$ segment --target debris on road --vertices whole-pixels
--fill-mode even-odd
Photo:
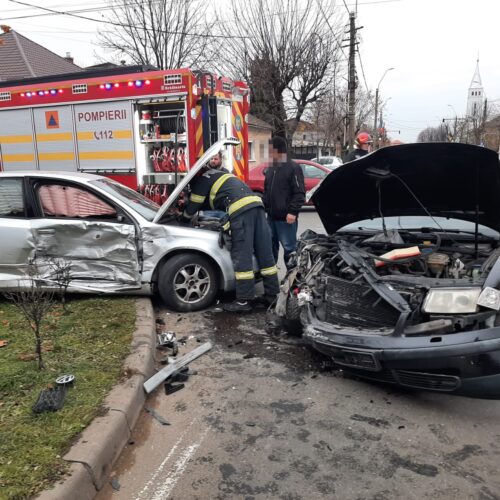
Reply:
[[[149,394],[169,377],[181,368],[187,365],[191,362],[212,349],[212,345],[211,342],[206,342],[193,350],[189,353],[182,356],[173,363],[167,366],[148,379],[143,385],[145,391]]]
[[[112,478],[110,482],[111,486],[112,486],[113,490],[118,491],[120,490],[120,486],[121,487],[119,482],[118,479],[114,478]]]
[[[168,395],[170,395],[184,388],[186,386],[182,383],[176,384],[174,384],[170,382],[166,382],[165,385],[165,393]]]
[[[144,410],[159,422],[163,425],[169,425],[171,424],[154,410],[151,408],[145,406],[144,409]]]

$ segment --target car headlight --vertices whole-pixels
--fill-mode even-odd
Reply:
[[[481,306],[496,310],[498,311],[500,308],[500,291],[495,289],[491,287],[485,287],[481,293],[477,302]]]
[[[479,297],[481,293],[481,288],[441,288],[437,289],[430,289],[424,301],[422,310],[427,313],[440,314],[454,314],[473,313],[477,311],[477,305]]]

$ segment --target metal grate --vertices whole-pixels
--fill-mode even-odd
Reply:
[[[335,277],[329,277],[327,283],[325,296],[326,308],[326,320],[330,323],[344,327],[355,328],[362,328],[383,329],[394,328],[399,318],[399,312],[382,299],[370,286],[365,283],[359,282],[354,283]]]
[[[164,76],[164,84],[167,85],[181,84],[182,82],[182,75],[180,74],[171,74],[173,75],[168,75]]]
[[[223,82],[222,85],[223,91],[227,92],[231,92],[232,87],[230,83],[226,82]]]
[[[9,91],[5,91],[7,92],[0,92],[0,101],[10,101],[11,99],[11,92]]]
[[[87,84],[73,84],[72,89],[72,93],[75,94],[83,94],[88,92],[88,89]]]
[[[437,374],[418,372],[400,370],[396,370],[395,373],[397,379],[400,384],[409,387],[441,391],[452,391],[456,389],[460,386],[460,380],[457,376]]]

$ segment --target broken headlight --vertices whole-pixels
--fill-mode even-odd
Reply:
[[[478,305],[492,309],[499,311],[500,307],[500,291],[497,290],[491,287],[485,287],[481,293],[478,300]]]
[[[440,288],[429,290],[423,304],[423,311],[427,313],[436,314],[456,314],[473,313],[477,311],[477,302],[481,292],[481,288]]]

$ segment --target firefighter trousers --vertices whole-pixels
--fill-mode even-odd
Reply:
[[[272,250],[272,238],[263,207],[254,207],[231,219],[231,256],[235,272],[236,284],[236,300],[252,300],[255,296],[255,280],[253,264],[253,255],[255,254],[263,281],[265,294],[275,296],[279,291],[279,286],[277,270]]]

